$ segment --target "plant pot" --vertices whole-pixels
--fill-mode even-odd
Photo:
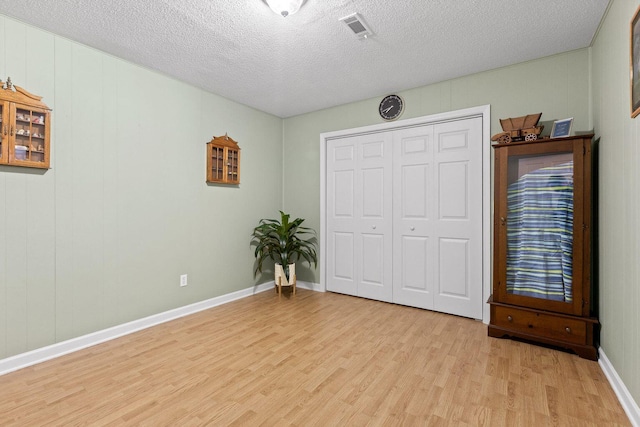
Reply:
[[[288,264],[289,274],[288,280],[283,268],[281,264],[275,264],[275,272],[274,274],[276,291],[281,295],[283,285],[284,287],[292,286],[294,296],[296,293],[296,283],[295,264]]]

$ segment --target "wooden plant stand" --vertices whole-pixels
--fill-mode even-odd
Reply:
[[[289,279],[288,281],[281,264],[275,264],[275,291],[278,293],[279,297],[282,295],[282,288],[283,286],[287,287],[292,286],[293,295],[297,294],[296,293],[296,288],[297,280],[295,272],[295,264],[289,264]]]

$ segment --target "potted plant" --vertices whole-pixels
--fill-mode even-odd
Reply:
[[[316,233],[313,229],[301,226],[304,220],[300,218],[290,221],[290,215],[280,211],[281,219],[261,219],[258,226],[253,229],[251,244],[255,246],[256,267],[254,271],[254,275],[262,271],[265,260],[270,259],[275,262],[275,275],[276,287],[281,279],[284,286],[295,285],[295,262],[299,260],[305,261],[317,267],[317,242]]]

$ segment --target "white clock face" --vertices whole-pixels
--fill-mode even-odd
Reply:
[[[379,107],[379,113],[381,117],[385,120],[390,121],[397,119],[401,115],[403,111],[404,105],[403,101],[401,97],[397,95],[388,95],[381,100]]]

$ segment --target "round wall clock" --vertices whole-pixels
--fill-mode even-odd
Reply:
[[[391,121],[395,120],[402,114],[404,107],[404,103],[402,99],[399,95],[392,94],[384,97],[381,101],[379,107],[379,113],[382,119],[387,121]]]

